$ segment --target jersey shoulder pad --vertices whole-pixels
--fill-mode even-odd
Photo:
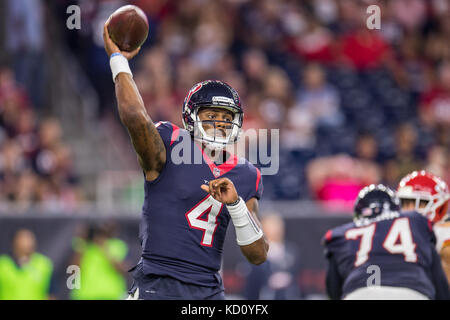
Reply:
[[[432,232],[432,224],[430,220],[421,214],[416,211],[409,211],[405,212],[401,212],[399,217],[406,217],[409,219],[410,223],[412,223],[430,232]]]
[[[168,121],[161,121],[154,124],[157,129],[166,147],[170,147],[179,138],[180,134],[181,128],[174,124]]]
[[[239,158],[237,162],[242,164],[242,170],[246,170],[245,171],[248,176],[249,181],[251,181],[251,191],[249,197],[248,196],[249,199],[253,197],[257,198],[259,200],[262,196],[263,191],[264,187],[263,186],[263,178],[260,169],[259,169],[246,159],[244,158]]]
[[[428,219],[421,214],[414,210],[411,211],[404,211],[400,212],[400,216],[405,217],[406,217],[419,220],[426,219],[424,220]]]
[[[350,229],[355,227],[355,225],[352,221],[351,223],[344,224],[328,230],[325,234],[322,239],[322,244],[326,246],[327,245],[338,239],[345,237],[345,235],[346,231]]]

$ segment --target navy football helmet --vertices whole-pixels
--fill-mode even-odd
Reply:
[[[389,188],[381,184],[375,185],[373,184],[362,189],[359,193],[354,206],[354,219],[365,218],[372,218],[377,216],[386,211],[396,211],[396,212],[400,210],[400,204],[399,200],[394,192]]]
[[[206,80],[193,86],[184,99],[182,117],[184,128],[191,133],[195,140],[199,140],[207,145],[210,149],[219,150],[223,149],[228,144],[235,143],[239,138],[241,131],[243,119],[243,111],[238,93],[230,86],[222,81],[214,80]],[[207,134],[203,127],[202,122],[198,117],[198,110],[205,107],[223,108],[232,112],[234,116],[229,129],[225,137],[213,136]],[[216,126],[217,120],[208,120],[207,122]]]

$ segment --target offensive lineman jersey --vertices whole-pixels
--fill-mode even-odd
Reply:
[[[222,283],[219,273],[225,236],[230,217],[226,207],[200,188],[200,186],[220,177],[227,177],[233,182],[238,194],[246,201],[254,197],[259,200],[263,191],[262,178],[259,170],[246,160],[231,155],[225,163],[217,165],[203,152],[198,144],[191,137],[189,132],[176,126],[169,122],[158,122],[156,126],[166,148],[166,163],[157,179],[153,181],[145,181],[145,197],[140,228],[143,270],[144,274],[152,274],[170,276],[183,282],[212,287]]]
[[[357,289],[373,284],[369,278],[372,274],[375,266],[379,266],[380,286],[406,287],[419,292],[432,299],[448,298],[448,288],[439,258],[435,250],[435,237],[429,220],[415,212],[386,212],[372,219],[360,219],[327,231],[323,240],[326,256],[329,260],[329,268],[327,276],[327,290],[330,296],[335,299],[340,299]]]

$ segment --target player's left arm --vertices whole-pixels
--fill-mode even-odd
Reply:
[[[269,246],[262,229],[261,224],[258,218],[258,200],[254,197],[245,202],[238,194],[232,181],[227,178],[219,178],[209,182],[209,185],[202,185],[201,188],[205,191],[211,194],[212,197],[226,205],[231,218],[235,227],[237,242],[240,247],[242,252],[249,262],[256,265],[263,263],[266,259]]]
[[[241,245],[240,248],[242,252],[249,262],[253,264],[258,265],[262,263],[266,260],[269,247],[269,245],[263,233],[261,238],[252,243],[248,245]],[[258,218],[259,209],[258,200],[255,198],[250,198],[246,203],[247,208],[250,215],[254,222],[261,231],[262,229],[261,223]]]
[[[327,254],[328,264],[326,275],[326,291],[330,299],[335,300],[340,300],[342,297],[342,290],[343,282],[341,277],[339,271],[336,260],[332,254]]]

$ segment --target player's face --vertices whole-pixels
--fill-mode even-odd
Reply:
[[[233,113],[231,111],[220,108],[209,107],[207,108],[203,108],[199,110],[198,117],[202,124],[203,128],[208,135],[213,136],[219,137],[223,138],[228,136],[231,132],[232,128]]]
[[[402,210],[405,211],[411,211],[416,209],[416,207],[415,200],[402,200]],[[426,207],[428,203],[427,201],[421,200],[419,202],[419,209],[422,209]]]

